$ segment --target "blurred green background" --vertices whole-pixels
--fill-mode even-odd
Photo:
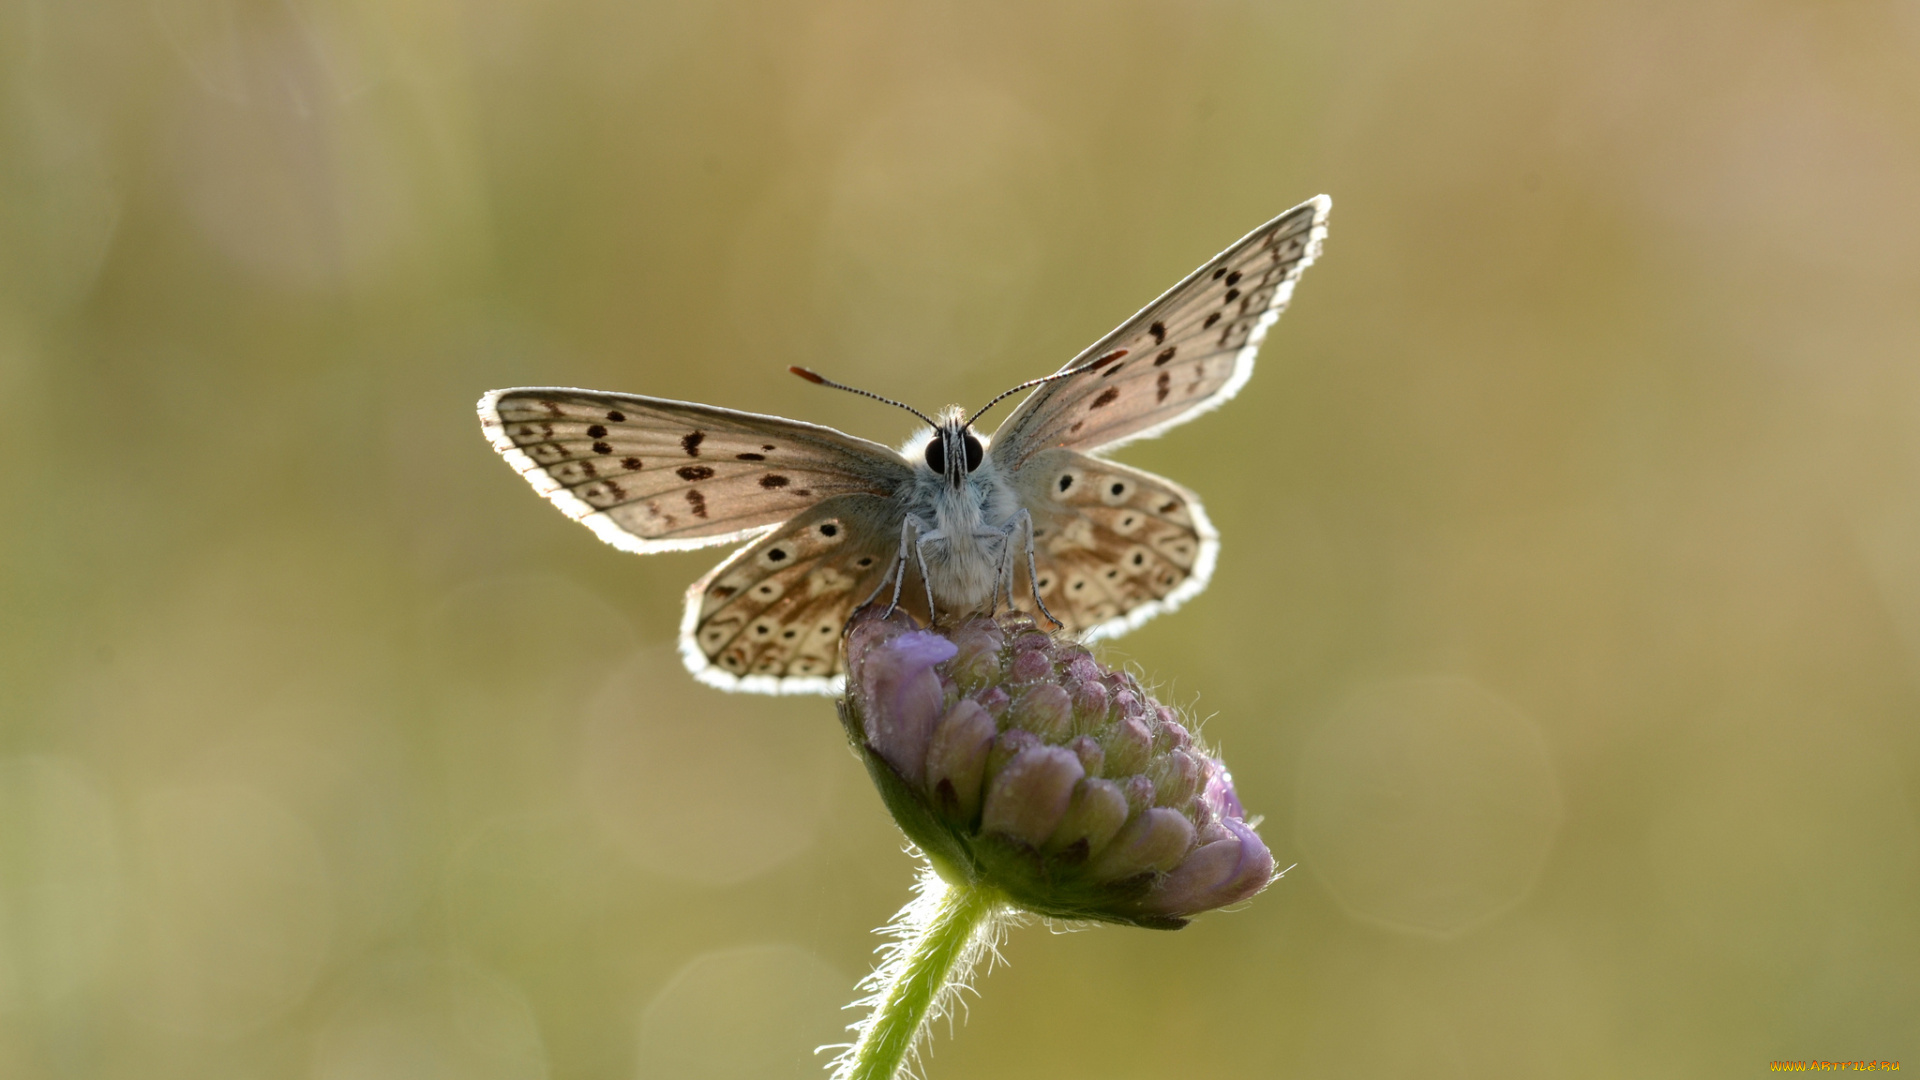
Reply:
[[[1196,488],[1225,537],[1212,589],[1109,649],[1203,716],[1289,876],[1249,906],[1177,933],[1016,931],[958,1038],[935,1041],[932,1077],[1748,1076],[1775,1059],[1920,1059],[1920,12],[1910,3],[942,3],[535,0],[17,0],[0,8],[0,1075],[350,1080],[816,1076],[882,923],[906,899],[912,868],[824,700],[732,697],[695,685],[670,654],[682,589],[721,554],[621,555],[543,504],[484,444],[471,405],[489,387],[559,382],[807,417],[893,443],[902,415],[786,377],[792,362],[931,408],[985,397],[1056,366],[1245,230],[1318,191],[1335,196],[1330,239],[1239,400],[1122,458]]]

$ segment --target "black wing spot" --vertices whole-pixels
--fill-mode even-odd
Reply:
[[[623,423],[626,419],[625,415],[621,412],[617,410],[611,410],[606,413],[606,419],[611,422],[616,423]]]
[[[1126,483],[1117,481],[1110,486],[1110,494],[1115,497],[1122,496],[1126,490]]]
[[[1135,552],[1132,557],[1131,562],[1136,567],[1144,565],[1145,558],[1143,554],[1139,552]]]
[[[1074,481],[1072,474],[1063,474],[1059,480],[1059,490],[1064,493],[1070,489]]]
[[[1236,288],[1230,288],[1225,295],[1225,302],[1231,302],[1240,296],[1240,291]]]
[[[1217,280],[1227,273],[1227,268],[1223,266],[1216,269],[1212,275],[1212,279]]]
[[[775,450],[776,446],[769,444],[763,444],[762,449],[764,451],[770,452]]]
[[[747,452],[736,454],[736,459],[744,461],[755,462],[766,460],[765,455],[758,453]]]
[[[695,516],[704,519],[708,516],[707,511],[706,501],[702,493],[696,489],[688,489],[684,496]]]
[[[628,457],[623,459],[621,463],[624,468],[630,471],[637,471],[641,469],[643,465],[641,459],[634,457]]]
[[[783,548],[776,547],[771,549],[767,552],[767,559],[771,562],[779,562],[787,559],[787,553]]]
[[[791,482],[788,477],[778,474],[770,474],[760,478],[759,485],[770,490],[788,486]]]
[[[819,526],[819,532],[826,537],[832,537],[837,535],[839,529],[837,524],[829,522]]]
[[[610,455],[613,451],[611,445],[604,441],[596,441],[592,447],[595,452],[604,455]]]
[[[1159,375],[1156,384],[1156,403],[1164,402],[1170,393],[1171,374],[1163,370]]]
[[[698,466],[684,466],[677,469],[676,474],[685,481],[697,481],[711,478],[714,474],[714,470],[710,467],[700,465]]]
[[[770,633],[770,628],[764,624],[759,624],[754,627],[755,632],[760,635],[764,636]]]
[[[1086,584],[1085,580],[1076,580],[1070,587],[1071,590],[1077,592],[1083,590]]]
[[[870,567],[875,560],[869,556],[864,556],[857,560],[856,565],[862,568]]]
[[[598,439],[603,438],[607,435],[608,429],[603,425],[595,424],[587,427],[586,432],[590,438]]]
[[[1163,322],[1155,321],[1149,328],[1150,332],[1154,338],[1156,344],[1163,344],[1166,336],[1166,329]]]
[[[681,444],[687,456],[699,456],[699,447],[705,437],[704,432],[695,429],[681,439]]]
[[[581,463],[581,471],[588,479],[596,479],[598,475],[596,467],[592,461],[588,460]]]
[[[1160,352],[1156,357],[1154,361],[1154,366],[1163,366],[1174,358],[1177,348],[1176,346],[1169,346]]]
[[[813,492],[809,489],[798,489],[793,492],[796,496],[804,498],[812,498]]]
[[[1226,276],[1226,283],[1230,286],[1235,286],[1241,279],[1242,275],[1239,271],[1235,271]]]
[[[1209,328],[1217,322],[1222,316],[1221,312],[1216,311],[1212,313],[1204,320],[1202,328],[1204,329]]]
[[[1120,392],[1118,387],[1109,387],[1094,399],[1089,406],[1089,410],[1098,409],[1110,404],[1118,398]]]

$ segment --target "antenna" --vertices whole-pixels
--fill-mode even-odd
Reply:
[[[867,391],[830,380],[806,368],[798,366],[789,366],[789,372],[812,383],[861,395],[881,402],[899,407],[915,415],[932,427],[939,428],[939,423],[902,402]]]
[[[968,419],[966,426],[970,429],[977,419],[996,404],[1010,396],[1034,387],[1100,368],[1126,355],[1128,350],[1119,348],[1090,363],[1068,369],[1022,383],[1002,393],[991,400]]]

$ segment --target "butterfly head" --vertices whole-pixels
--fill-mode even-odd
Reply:
[[[945,478],[949,486],[957,490],[965,484],[967,476],[982,465],[986,451],[979,438],[971,431],[967,417],[956,405],[943,412],[923,452],[924,460],[928,467]]]

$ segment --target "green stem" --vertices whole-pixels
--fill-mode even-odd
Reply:
[[[835,1073],[836,1080],[894,1080],[948,987],[964,982],[986,945],[1000,901],[997,891],[980,885],[950,885],[928,870],[920,896],[901,913],[899,951],[876,972],[876,1005],[861,1027],[858,1040]]]

